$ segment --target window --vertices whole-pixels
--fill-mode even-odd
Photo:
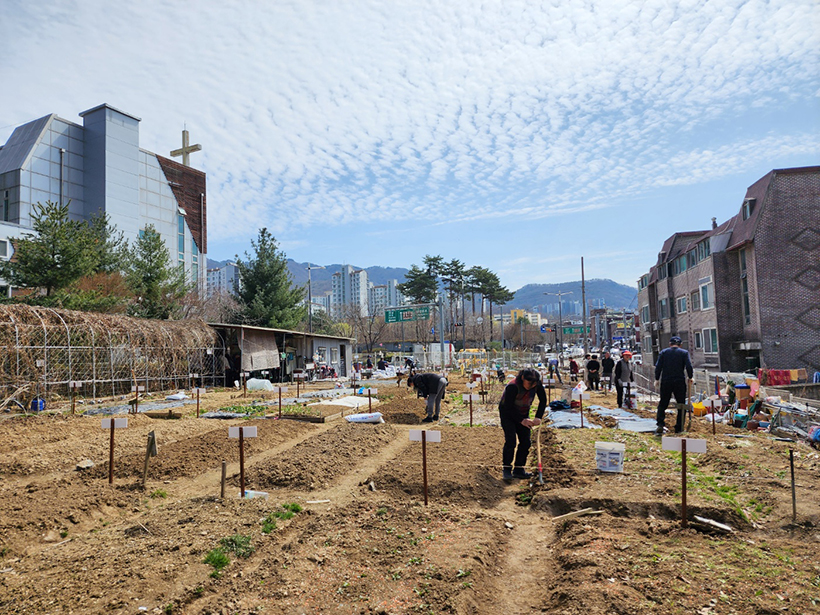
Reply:
[[[711,328],[709,329],[703,329],[703,338],[704,352],[707,353],[716,354],[718,351],[718,347],[717,328]]]
[[[642,307],[641,312],[641,319],[642,323],[646,323],[650,322],[650,309],[648,305]]]
[[[696,250],[697,254],[697,263],[705,259],[710,256],[710,238],[707,238],[702,241],[698,243]]]
[[[667,265],[665,264],[661,264],[658,268],[658,279],[661,280],[667,278]]]
[[[690,295],[689,307],[691,311],[696,311],[700,310],[700,294],[698,290]]]
[[[687,313],[687,296],[677,298],[676,302],[677,312],[678,314]]]
[[[639,283],[639,289],[644,289],[648,285],[648,281],[649,275],[645,275],[640,278]]]
[[[694,332],[695,340],[695,348],[698,349],[702,349],[703,347],[703,339],[702,334],[699,330]]]
[[[699,280],[700,290],[700,305],[702,310],[708,309],[714,307],[714,288],[710,277]]]
[[[326,363],[327,361],[327,348],[325,347],[318,347],[317,350],[317,354],[320,362]]]
[[[742,206],[742,219],[747,220],[751,215],[754,209],[755,199],[745,199]]]
[[[10,194],[9,190],[5,190],[3,198],[2,217],[2,221],[6,222],[10,221]]]
[[[7,259],[9,256],[9,245],[8,241],[4,240],[0,240],[0,259]]]
[[[674,260],[671,264],[671,275],[677,275],[686,271],[687,267],[687,255],[685,254]]]
[[[184,262],[185,244],[185,225],[184,216],[178,213],[178,259],[181,263]]]
[[[669,318],[669,302],[668,298],[665,298],[658,301],[658,319],[664,319]]]
[[[194,283],[198,283],[198,275],[199,271],[198,266],[198,248],[195,241],[192,241],[192,280]]]
[[[333,347],[329,350],[331,350],[331,363],[338,363],[339,361],[339,348],[335,347]]]

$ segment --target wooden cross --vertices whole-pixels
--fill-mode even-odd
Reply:
[[[182,130],[182,148],[171,151],[170,154],[173,157],[177,157],[182,156],[182,164],[185,166],[189,166],[189,154],[203,149],[200,144],[189,145],[189,134],[187,130]]]

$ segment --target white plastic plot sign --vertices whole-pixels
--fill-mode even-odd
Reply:
[[[243,427],[229,427],[229,431],[228,438],[240,438],[240,429],[242,429],[243,438],[257,437],[257,426],[245,426]]]
[[[672,437],[662,437],[662,450],[678,451],[679,453],[682,449],[682,442],[686,440],[686,449],[687,453],[706,453],[707,451],[706,445],[707,441],[703,439],[677,438]]]
[[[192,393],[199,395],[203,395],[207,393],[207,388],[198,387],[193,389]]]
[[[422,433],[425,433],[425,438],[426,442],[439,443],[441,442],[441,431],[423,430],[409,430],[409,441],[422,441]]]
[[[572,394],[572,398],[576,400],[589,400],[590,398],[590,394],[584,392],[573,390]]]
[[[299,379],[304,380],[302,379],[307,379],[308,375],[309,374],[303,373],[294,373],[293,376],[294,379]]]
[[[369,388],[365,391],[369,394],[367,395],[375,395],[378,393],[378,389],[374,388]]]
[[[145,390],[145,386],[143,385],[136,385],[131,387],[131,392],[144,392]]]
[[[83,382],[81,381],[70,381],[69,384],[69,388],[73,390],[76,390],[82,388]]]
[[[280,386],[276,387],[273,387],[273,391],[275,392],[284,393],[288,392],[288,387],[284,386]]]
[[[480,401],[480,395],[474,394],[462,394],[462,397],[463,401]]]
[[[470,382],[466,384],[466,386],[468,389],[472,389],[476,387],[477,385],[478,384],[474,382]]]
[[[101,419],[101,429],[112,429],[127,428],[128,424],[128,418],[110,418],[106,419]]]

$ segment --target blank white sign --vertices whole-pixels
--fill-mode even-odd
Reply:
[[[428,442],[441,443],[441,431],[423,430],[409,430],[409,441],[422,441],[422,432],[425,431],[426,435],[425,439],[427,443]]]
[[[246,426],[241,428],[243,431],[243,438],[257,437],[257,426]],[[229,438],[239,438],[239,433],[240,427],[229,427]]]
[[[464,401],[480,401],[480,396],[475,394],[463,394],[462,397]]]
[[[127,428],[127,418],[118,418],[112,419],[101,419],[101,429],[111,429],[113,419],[113,426],[115,429],[120,428]]]
[[[688,453],[707,453],[706,445],[707,441],[703,439],[677,438],[673,437],[662,437],[662,450],[681,451],[681,442],[686,439],[686,448]]]
[[[199,393],[200,394],[205,394],[207,393],[207,389],[205,388],[194,388],[192,392],[195,394]]]
[[[274,392],[279,392],[284,393],[288,391],[288,387],[274,387]]]
[[[143,385],[140,385],[136,386],[132,386],[131,389],[132,392],[144,392],[145,390],[145,386]]]
[[[371,395],[375,395],[378,393],[378,389],[374,388],[370,388],[367,390],[370,394]]]

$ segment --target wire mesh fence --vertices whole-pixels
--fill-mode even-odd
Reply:
[[[156,391],[189,386],[194,379],[205,385],[221,384],[224,379],[223,361],[224,345],[214,330],[202,321],[161,321],[138,319],[119,315],[91,313],[21,305],[1,305],[0,310],[0,400],[25,391],[28,398],[68,395],[71,382],[82,382],[82,394],[94,397],[127,393],[135,386],[144,386],[146,391]]]

